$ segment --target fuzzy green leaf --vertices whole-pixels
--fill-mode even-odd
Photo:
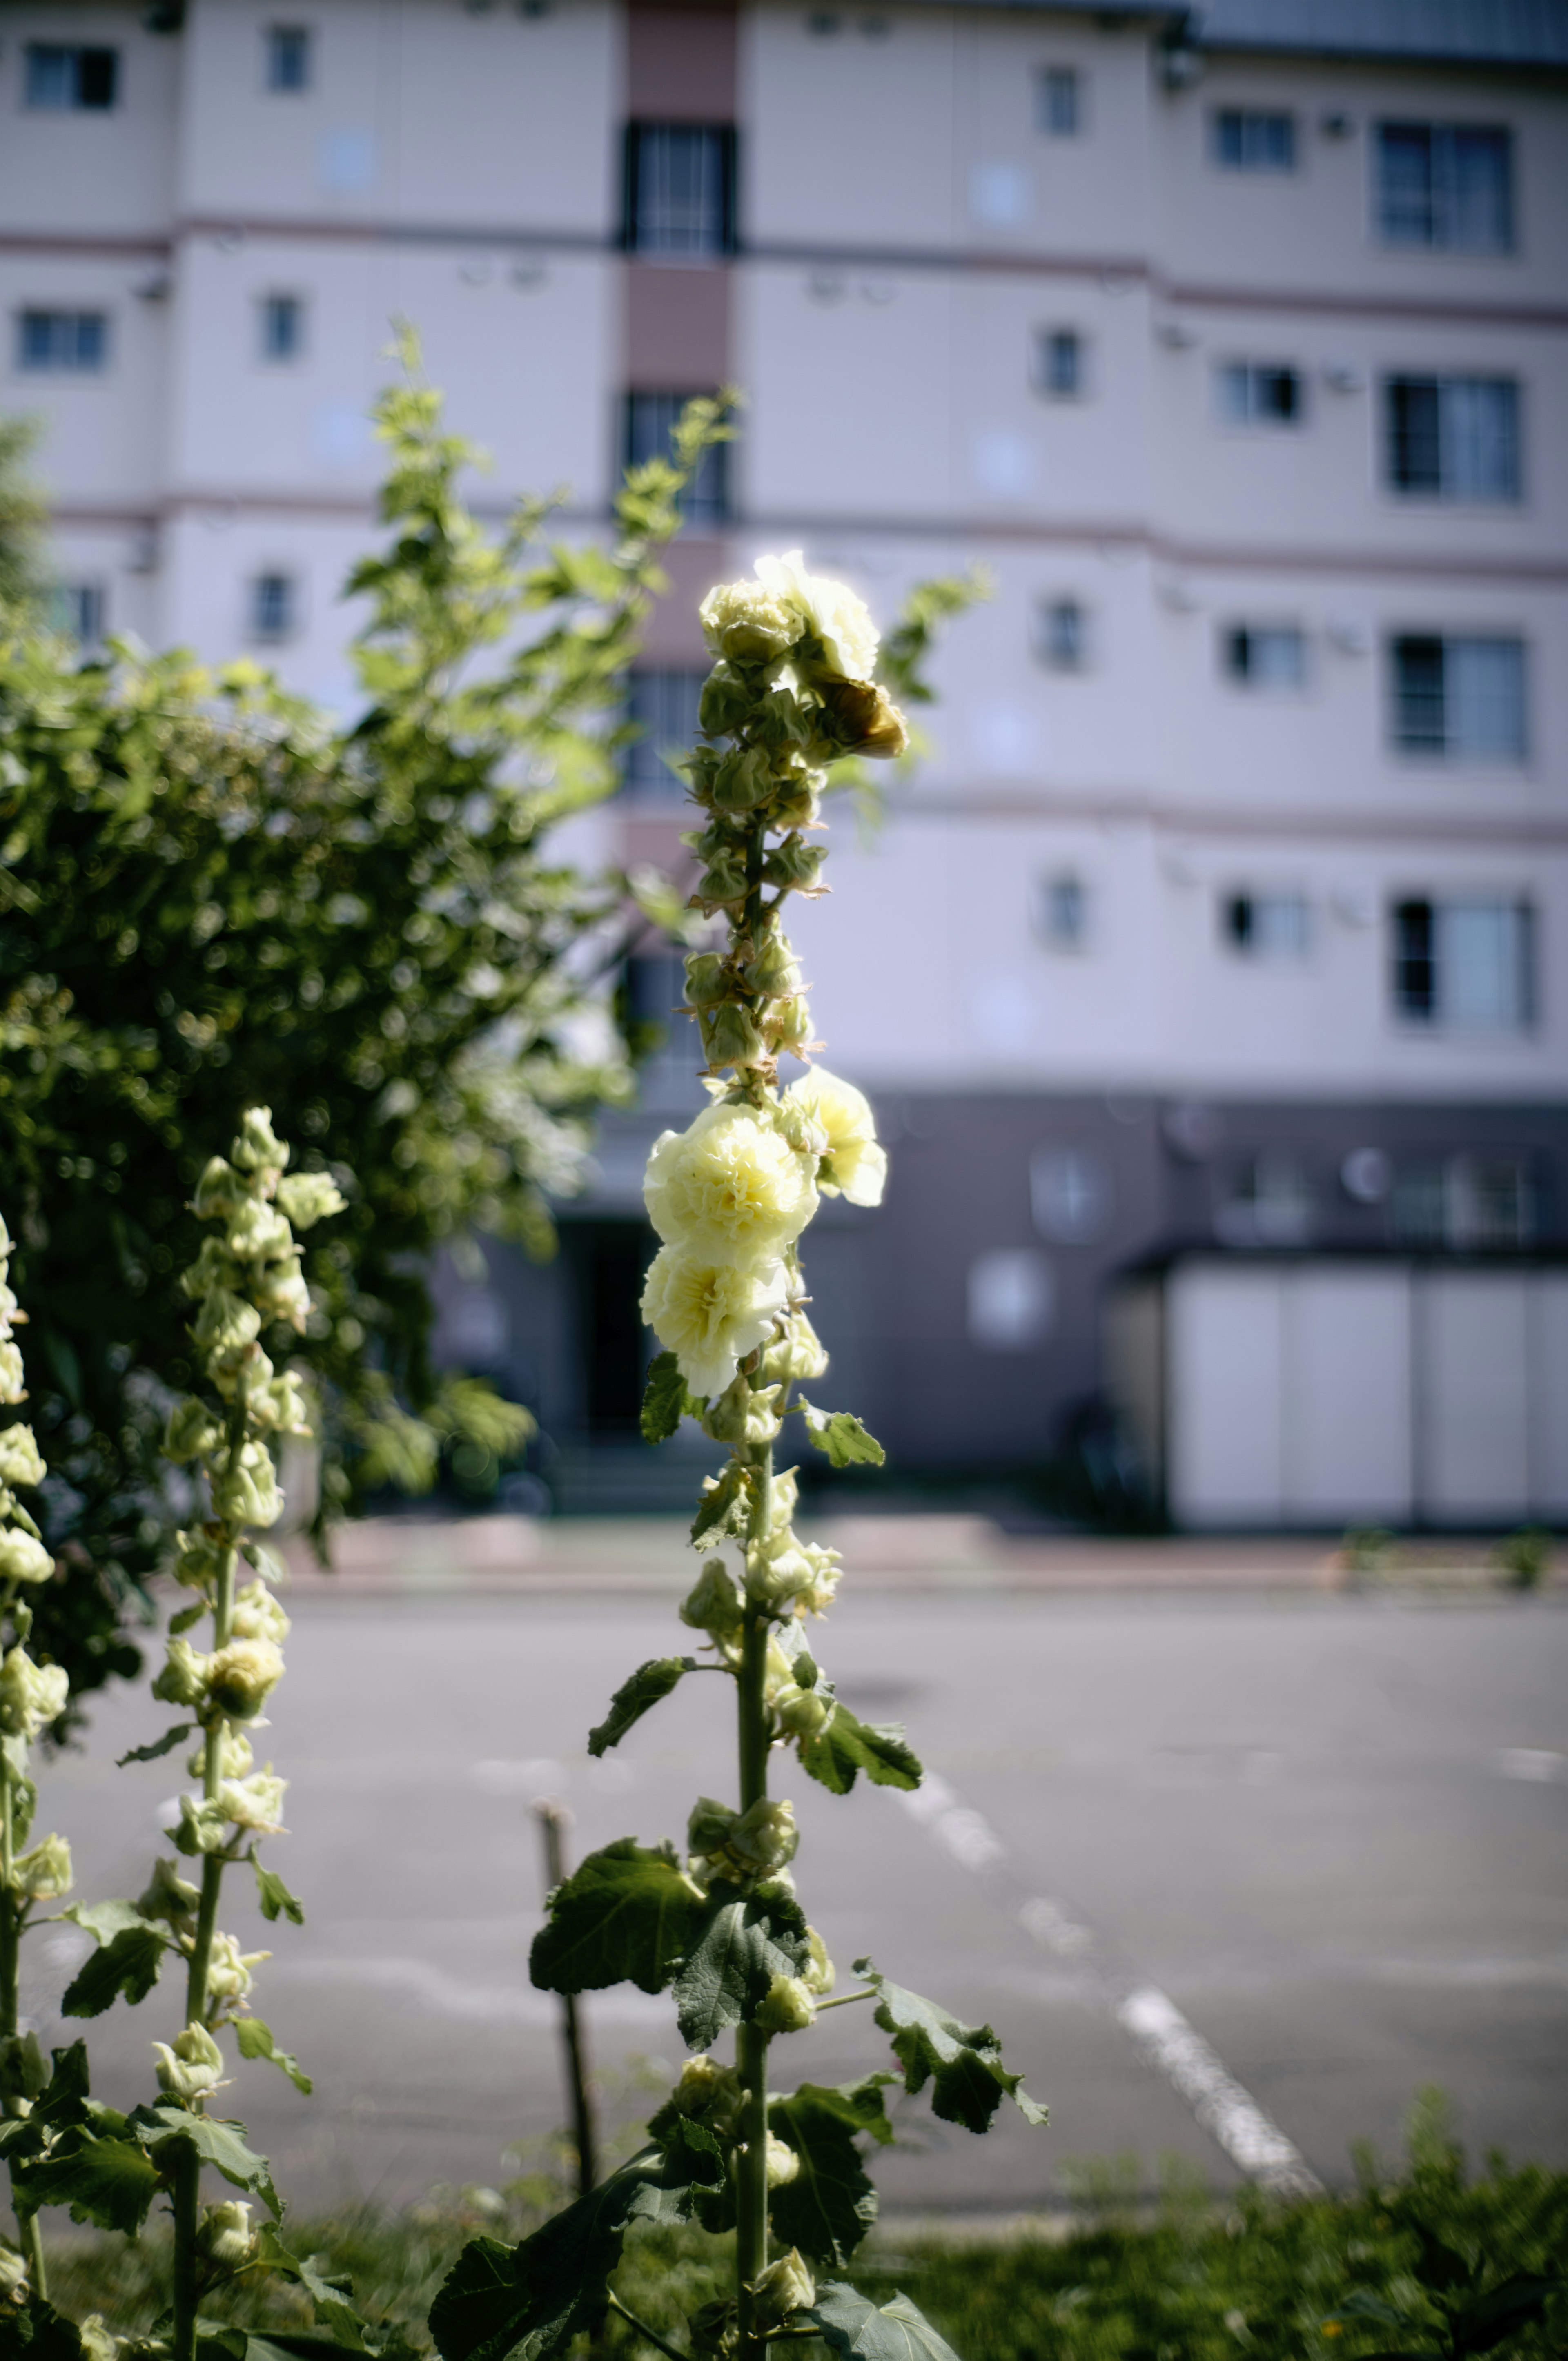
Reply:
[[[116,1767],[124,1767],[133,1763],[144,1763],[156,1760],[170,1752],[197,1728],[194,1722],[187,1722],[171,1727],[158,1740],[144,1747],[134,1749],[116,1760]],[[193,1612],[198,1616],[205,1609],[199,1607]]]
[[[880,2308],[846,2283],[831,2282],[819,2290],[815,2307],[792,2315],[792,2325],[815,2327],[831,2353],[853,2356],[855,2361],[959,2361],[956,2354],[907,2298],[900,2292]]]
[[[243,2124],[196,2114],[173,2105],[159,2105],[151,2109],[137,2109],[129,2120],[135,2125],[146,2125],[147,2143],[156,2155],[174,2137],[186,2138],[196,2149],[199,2157],[236,2187],[256,2191],[276,2218],[282,2213],[267,2161],[248,2147]]]
[[[241,2055],[249,2059],[262,2059],[276,2064],[299,2091],[307,2095],[313,2090],[311,2078],[301,2070],[295,2058],[277,2048],[269,2029],[264,2022],[253,2016],[243,2016],[236,2021],[235,2029]]]
[[[323,2276],[314,2268],[313,2258],[294,2255],[273,2225],[266,2224],[258,2233],[255,2249],[257,2259],[299,2285],[311,2301],[318,2322],[351,2350],[367,2350],[360,2322],[354,2307],[352,2283],[345,2278]]]
[[[682,1417],[693,1406],[673,1351],[659,1354],[650,1364],[640,1414],[640,1424],[643,1440],[654,1445],[674,1435]]]
[[[263,1917],[269,1922],[276,1921],[281,1914],[295,1925],[302,1926],[305,1923],[302,1908],[279,1874],[265,1867],[258,1857],[252,1855],[252,1864],[258,1884],[260,1906]]]
[[[901,1725],[874,1726],[864,1724],[843,1705],[836,1702],[832,1718],[821,1732],[797,1741],[802,1767],[833,1793],[845,1794],[853,1786],[858,1772],[863,1770],[872,1783],[911,1791],[919,1786],[923,1774],[921,1763],[905,1741]]]
[[[89,2066],[85,2041],[79,2039],[65,2048],[51,2050],[52,2072],[48,2085],[34,2103],[28,2120],[35,2124],[61,2125],[84,2118],[89,2092]]]
[[[57,2312],[42,2299],[33,2297],[14,2311],[8,2304],[0,2329],[0,2353],[9,2361],[79,2361],[83,2350],[79,2332],[73,2323]]]
[[[606,1719],[590,1731],[587,1746],[590,1756],[598,1757],[616,1745],[645,1713],[674,1690],[686,1672],[696,1669],[696,1659],[690,1655],[651,1660],[641,1665],[615,1693]]]
[[[742,1532],[750,1505],[747,1472],[731,1458],[718,1478],[705,1479],[702,1496],[691,1530],[691,1543],[700,1551],[718,1546],[726,1537]]]
[[[694,1931],[707,1906],[667,1844],[649,1849],[627,1838],[588,1856],[550,1898],[548,1920],[534,1940],[530,1961],[531,1979],[539,1989],[575,1993],[630,1980],[647,1993],[659,1993],[670,1982],[689,1950]]]
[[[85,1962],[65,1992],[60,2004],[63,2015],[92,2018],[104,2012],[122,1993],[131,2004],[138,2004],[156,1983],[169,1938],[160,1927],[143,1922],[123,1928]]]
[[[823,1412],[803,1400],[798,1405],[804,1415],[808,1436],[813,1444],[826,1455],[833,1467],[841,1468],[859,1464],[881,1466],[885,1463],[884,1450],[850,1412]]]
[[[100,2138],[82,2126],[70,2126],[60,2135],[45,2156],[12,2164],[17,2192],[32,2211],[53,2205],[69,2205],[72,2220],[132,2235],[139,2229],[160,2186],[158,2171],[141,2147],[131,2139]]]
[[[933,2111],[942,2119],[958,2123],[975,2133],[986,2131],[1003,2096],[1012,2096],[1027,2121],[1037,2125],[1047,2121],[1047,2112],[1023,2092],[1021,2076],[1005,2069],[997,2037],[990,2026],[966,2027],[942,2008],[881,1976],[869,1958],[855,1961],[855,1971],[865,1978],[880,1994],[874,2021],[892,2037],[894,2050],[905,2070],[905,2089],[914,2095],[931,2081]]]
[[[770,2099],[768,2117],[770,2131],[794,2149],[801,2162],[795,2179],[772,2191],[769,2201],[772,2225],[780,2246],[795,2246],[815,2263],[844,2266],[876,2218],[877,2199],[856,2145],[857,2135],[867,2132],[883,2146],[893,2139],[882,2096],[882,2088],[895,2078],[883,2073],[850,2087],[831,2088],[805,2083],[792,2096]]]
[[[713,1884],[690,1935],[686,1956],[674,1986],[681,2034],[690,2049],[706,2050],[723,2028],[740,2022],[760,2004],[774,1974],[797,1975],[809,1957],[807,1927],[797,1904],[782,1893],[763,1900],[719,1881]]]

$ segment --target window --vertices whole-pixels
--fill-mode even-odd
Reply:
[[[1036,114],[1037,128],[1051,137],[1077,137],[1083,128],[1082,92],[1080,77],[1075,67],[1051,66],[1038,71],[1036,77]]]
[[[729,252],[734,246],[734,134],[732,128],[633,123],[627,133],[624,242],[631,252],[696,255]]]
[[[1295,689],[1304,685],[1306,667],[1304,634],[1295,626],[1244,626],[1226,627],[1222,635],[1222,657],[1224,673],[1231,681],[1255,689]]]
[[[1086,390],[1086,357],[1083,339],[1076,329],[1051,328],[1036,331],[1034,342],[1033,382],[1036,390],[1049,398],[1067,401],[1080,398]]]
[[[1441,1160],[1431,1159],[1399,1165],[1389,1205],[1389,1226],[1394,1244],[1417,1249],[1446,1246],[1463,1251],[1509,1249],[1530,1245],[1534,1230],[1534,1198],[1528,1161],[1518,1157],[1461,1154]]]
[[[1041,941],[1052,949],[1076,950],[1084,947],[1089,930],[1089,893],[1083,879],[1072,872],[1060,872],[1036,879],[1032,891],[1032,919],[1035,932]]]
[[[1398,1016],[1415,1023],[1483,1032],[1518,1031],[1529,1027],[1533,1012],[1534,924],[1531,906],[1519,898],[1469,897],[1440,902],[1424,898],[1398,902],[1392,913],[1392,976],[1394,1005]]]
[[[1220,416],[1227,422],[1239,424],[1293,425],[1299,423],[1304,409],[1302,379],[1298,369],[1288,365],[1241,361],[1223,364],[1215,370],[1215,397]]]
[[[1035,1151],[1030,1163],[1031,1210],[1036,1227],[1047,1239],[1068,1244],[1088,1243],[1103,1235],[1112,1224],[1113,1195],[1110,1172],[1099,1157],[1084,1148],[1041,1148]]]
[[[635,467],[651,458],[669,456],[671,432],[687,401],[694,398],[688,393],[633,392],[627,397],[624,452],[625,465]],[[692,479],[680,498],[681,513],[689,525],[710,524],[724,520],[729,515],[727,444],[705,449]]]
[[[54,631],[72,641],[83,651],[99,647],[104,639],[106,607],[104,587],[97,582],[56,585],[50,596],[50,622]]]
[[[1521,641],[1508,637],[1441,638],[1434,635],[1412,634],[1397,637],[1391,644],[1394,742],[1402,752],[1512,763],[1522,763],[1526,754],[1525,651]]]
[[[705,675],[699,671],[637,669],[628,675],[625,719],[641,733],[626,747],[623,772],[624,787],[635,796],[677,797],[685,795],[685,782],[671,772],[664,756],[689,753],[698,731],[698,708]]]
[[[108,111],[115,105],[118,54],[111,48],[38,43],[29,43],[26,52],[25,104],[31,110]]]
[[[692,1082],[704,1060],[695,1020],[681,1013],[686,1001],[684,960],[678,955],[662,954],[628,959],[623,972],[625,1014],[644,1087],[651,1082],[669,1083],[684,1080]]]
[[[1313,1209],[1311,1177],[1303,1161],[1293,1153],[1276,1149],[1260,1152],[1228,1174],[1225,1195],[1215,1213],[1215,1232],[1225,1244],[1240,1246],[1288,1246],[1305,1244],[1311,1230]]]
[[[1304,960],[1310,946],[1310,911],[1305,896],[1294,892],[1241,892],[1226,895],[1221,905],[1221,937],[1230,950],[1249,959],[1269,962],[1290,962]]]
[[[1389,244],[1491,253],[1508,251],[1513,244],[1512,141],[1508,129],[1456,125],[1386,122],[1377,126],[1376,137],[1376,215],[1380,236]]]
[[[277,642],[290,637],[296,628],[297,613],[296,586],[291,577],[280,572],[265,572],[255,578],[250,588],[251,636],[258,640]]]
[[[1212,151],[1214,162],[1223,170],[1253,172],[1290,173],[1296,163],[1295,122],[1290,113],[1234,108],[1219,109],[1212,118]]]
[[[1088,622],[1085,609],[1076,598],[1056,598],[1039,600],[1035,611],[1035,648],[1038,661],[1056,672],[1083,670],[1088,657]]]
[[[104,313],[27,309],[17,314],[16,368],[29,372],[92,373],[103,370],[107,357],[107,318]]]
[[[1518,385],[1512,379],[1402,375],[1386,384],[1387,466],[1388,482],[1398,491],[1466,500],[1516,500],[1519,495]]]
[[[312,81],[313,42],[311,30],[306,27],[276,25],[268,27],[265,38],[265,86],[274,93],[301,93],[309,88]]]
[[[301,357],[304,348],[305,309],[302,299],[291,294],[277,293],[263,296],[258,306],[260,357],[269,362],[288,362]]]

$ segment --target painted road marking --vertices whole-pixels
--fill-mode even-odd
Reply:
[[[898,1794],[898,1801],[929,1837],[965,1870],[992,1884],[1033,1940],[1059,1959],[1076,1960],[1093,1974],[1106,2005],[1142,2055],[1188,2103],[1201,2125],[1247,2178],[1282,2195],[1321,2194],[1323,2187],[1298,2148],[1226,2069],[1216,2052],[1158,1987],[1113,1966],[1095,1933],[1057,1898],[1024,1893],[1003,1840],[981,1813],[967,1804],[941,1775],[927,1773],[919,1790]]]

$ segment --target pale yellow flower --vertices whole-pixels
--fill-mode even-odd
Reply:
[[[799,1235],[817,1210],[817,1193],[812,1165],[750,1106],[718,1102],[703,1110],[683,1135],[666,1131],[656,1142],[649,1160],[643,1191],[650,1218],[661,1238],[704,1263],[750,1265],[771,1258]]]
[[[887,1169],[886,1153],[876,1141],[873,1116],[869,1102],[855,1086],[815,1066],[788,1087],[786,1097],[809,1115],[826,1136],[827,1145],[817,1180],[824,1195],[844,1194],[852,1203],[872,1207],[882,1202]]]
[[[848,586],[806,573],[801,550],[757,560],[755,570],[759,581],[781,601],[795,607],[813,633],[821,641],[828,666],[837,677],[857,681],[870,680],[876,663],[880,637],[863,601]]]
[[[773,1258],[745,1266],[701,1261],[679,1246],[664,1246],[650,1269],[641,1302],[642,1316],[665,1347],[674,1353],[681,1374],[693,1393],[707,1398],[721,1393],[733,1378],[740,1362],[765,1341],[789,1294],[789,1279],[783,1262]]]

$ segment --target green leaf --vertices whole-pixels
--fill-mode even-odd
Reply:
[[[235,2021],[235,2029],[241,2055],[248,2059],[262,2059],[276,2064],[300,2092],[308,2095],[313,2090],[312,2079],[302,2070],[293,2056],[277,2048],[269,2029],[261,2020],[253,2016],[243,2016]]]
[[[1552,2298],[1568,2290],[1568,2281],[1516,2274],[1496,2287],[1456,2305],[1450,2318],[1454,2355],[1487,2354],[1508,2336],[1528,2324],[1540,2320]]]
[[[874,2021],[892,2037],[894,2050],[905,2070],[905,2089],[914,2095],[931,2081],[933,2112],[978,2134],[986,2131],[1003,2097],[1011,2095],[1030,2124],[1045,2124],[1047,2113],[1022,2091],[1022,2077],[1005,2069],[997,2037],[990,2026],[966,2027],[942,2008],[882,1977],[869,1958],[855,1961],[855,1971],[867,1979],[880,1995]]]
[[[726,2174],[723,2160],[711,2138],[707,2147],[686,2141],[666,2155],[648,2153],[632,2160],[511,2250],[491,2239],[476,2240],[465,2248],[432,2305],[428,2324],[443,2361],[547,2361],[565,2351],[577,2334],[597,2324],[608,2302],[609,2278],[619,2262],[627,2229],[636,2219],[672,2224],[688,2219],[703,2192],[718,2189]]]
[[[0,2328],[0,2353],[6,2361],[20,2361],[25,2355],[27,2361],[79,2361],[83,2350],[76,2325],[55,2312],[47,2301],[36,2296],[14,2310],[8,2303]]]
[[[354,2306],[352,2284],[346,2278],[323,2276],[314,2268],[313,2258],[298,2257],[284,2242],[274,2225],[267,2224],[258,2233],[256,2244],[256,2257],[300,2286],[311,2301],[318,2319],[350,2349],[363,2352],[366,2348],[362,2326]]]
[[[697,1660],[690,1655],[646,1661],[616,1692],[605,1720],[590,1731],[587,1746],[590,1755],[598,1758],[618,1743],[645,1713],[676,1687],[685,1674],[697,1668]]]
[[[831,1719],[819,1733],[798,1741],[798,1753],[804,1769],[835,1794],[845,1794],[853,1786],[858,1772],[863,1770],[872,1783],[911,1791],[919,1785],[924,1773],[918,1760],[905,1741],[901,1725],[877,1726],[863,1724],[841,1704],[836,1702]]]
[[[707,2050],[723,2027],[739,2023],[760,2004],[774,1974],[797,1975],[810,1955],[806,1924],[797,1904],[783,1894],[764,1899],[717,1880],[689,1936],[686,1955],[674,1986],[681,2035],[692,2050]]]
[[[172,2105],[160,2105],[151,2109],[138,2109],[130,2119],[133,2125],[148,2124],[148,2144],[156,2155],[174,2136],[186,2139],[194,2147],[203,2162],[215,2168],[234,2187],[253,2190],[261,2196],[275,2218],[282,2213],[267,2160],[249,2149],[242,2124],[194,2114]]]
[[[876,2218],[877,2200],[855,2141],[864,2132],[884,2146],[894,2137],[882,2098],[882,2088],[895,2078],[881,2073],[855,2085],[834,2088],[805,2083],[791,2096],[769,2100],[768,2127],[801,2158],[797,2177],[772,2191],[769,2200],[771,2221],[780,2246],[795,2246],[814,2263],[845,2265]]]
[[[251,1858],[258,1890],[260,1908],[264,1918],[269,1922],[276,1921],[281,1914],[297,1926],[304,1925],[304,1915],[301,1905],[276,1872],[265,1867],[254,1853]]]
[[[534,1940],[530,1961],[531,1981],[541,1990],[578,1993],[630,1980],[649,1993],[663,1990],[685,1957],[706,1904],[680,1868],[672,1847],[645,1848],[627,1838],[587,1857],[577,1870],[550,1898],[548,1920]]]
[[[82,2119],[89,2093],[89,2066],[85,2041],[79,2039],[65,2048],[51,2050],[52,2072],[48,2085],[34,2103],[28,2121],[37,2124],[59,2125]]]
[[[815,2327],[832,2353],[856,2356],[856,2361],[958,2361],[958,2356],[902,2292],[880,2308],[846,2283],[831,2282],[819,2290],[815,2307],[791,2315],[792,2325]]]
[[[742,1532],[749,1509],[749,1488],[747,1471],[734,1459],[729,1460],[718,1478],[704,1478],[702,1497],[691,1529],[691,1543],[700,1551],[718,1546],[726,1537]]]
[[[72,2220],[132,2235],[140,2227],[159,2188],[159,2175],[141,2146],[128,2139],[101,2138],[81,2126],[71,2126],[62,2131],[45,2156],[12,2164],[16,2191],[31,2211],[49,2205],[69,2205]]]
[[[144,1747],[134,1749],[116,1760],[116,1767],[125,1767],[129,1763],[149,1762],[169,1754],[197,1728],[193,1721],[172,1726],[157,1741]],[[192,1620],[197,1620],[205,1609],[200,1605],[191,1612]],[[176,1618],[173,1622],[178,1623],[181,1619]]]
[[[71,1905],[59,1915],[80,1927],[103,1946],[128,1928],[153,1927],[159,1923],[146,1919],[136,1905],[126,1900],[111,1900],[94,1905]]]
[[[122,1993],[131,2004],[138,2004],[156,1983],[169,1939],[163,1928],[143,1922],[124,1928],[85,1962],[65,1992],[60,2004],[63,2015],[91,2017],[103,2014]]]
[[[682,1417],[692,1405],[674,1352],[660,1353],[650,1364],[641,1410],[640,1423],[643,1441],[655,1445],[676,1433]]]
[[[809,1439],[817,1449],[825,1453],[833,1467],[841,1468],[857,1464],[882,1466],[885,1460],[884,1451],[856,1417],[847,1412],[823,1412],[803,1400],[797,1404],[804,1415]]]

